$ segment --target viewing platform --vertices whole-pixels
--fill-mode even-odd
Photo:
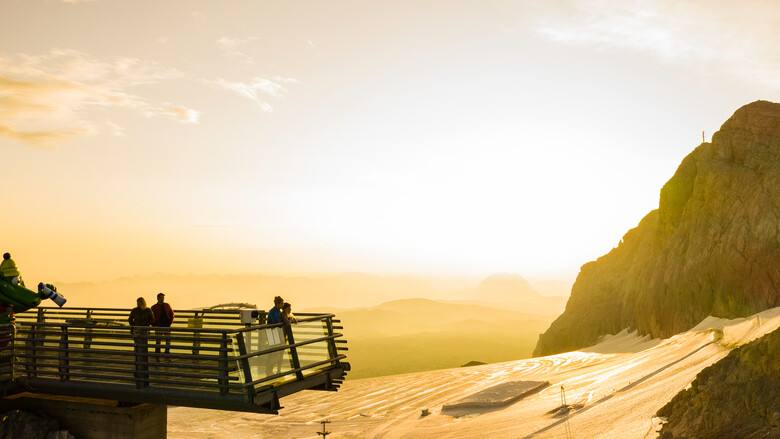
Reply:
[[[54,395],[112,400],[127,405],[146,403],[274,414],[281,408],[280,398],[302,390],[336,391],[351,367],[345,361],[346,342],[338,331],[341,327],[333,314],[296,314],[297,323],[287,326],[280,324],[266,325],[266,312],[253,310],[175,310],[176,318],[171,328],[133,327],[127,325],[130,309],[102,308],[38,308],[17,315],[15,325],[0,325],[0,396],[7,400],[18,394]]]

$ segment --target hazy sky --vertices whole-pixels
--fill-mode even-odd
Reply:
[[[0,0],[0,140],[4,202],[0,251],[11,251],[28,281],[74,281],[153,273],[320,273],[349,271],[478,276],[509,270],[531,278],[574,277],[582,264],[607,252],[658,203],[659,191],[685,156],[741,106],[758,99],[780,101],[780,9],[775,1],[379,1]]]

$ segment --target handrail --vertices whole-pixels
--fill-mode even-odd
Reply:
[[[90,319],[99,323],[101,319],[95,316],[94,311],[115,311],[117,314],[108,314],[115,316],[124,318],[129,315],[129,311],[124,309],[112,308],[70,308],[66,310],[55,308],[38,308],[45,310],[46,317],[52,317],[85,315],[92,310],[90,317],[84,319]],[[237,310],[173,310],[177,316],[193,314],[203,318],[207,314],[221,314],[227,316],[237,317]],[[234,329],[229,330],[230,333],[245,332],[261,328],[282,327],[284,323],[270,324],[261,324],[246,326],[246,324],[238,323]],[[335,314],[329,313],[318,314],[313,313],[298,314],[305,317],[296,318],[298,324],[311,322],[320,321],[324,318],[334,318]],[[170,326],[169,330],[188,330],[197,329],[198,331],[210,333],[221,333],[224,329],[192,328],[177,326]],[[74,327],[94,328],[97,325],[91,325],[86,322],[79,322],[77,323],[69,323]],[[62,323],[56,322],[47,322],[29,322],[40,326],[53,325],[59,325]],[[28,323],[24,318],[29,316],[28,312],[26,316],[20,315],[16,317],[18,321]],[[182,319],[175,319],[173,324],[182,325]],[[110,328],[129,327],[131,326],[123,323],[123,326],[110,326]],[[220,319],[227,320],[227,317],[219,316]],[[74,311],[82,311],[81,315]],[[266,311],[258,311],[262,314]]]
[[[294,372],[298,372],[303,371],[327,363],[331,360],[323,360],[323,361],[305,366],[303,366],[293,371]],[[246,386],[255,386],[258,384],[275,378],[275,376],[273,375],[264,378],[256,380],[252,382],[243,384]],[[339,355],[341,360],[347,357],[344,355]]]
[[[283,350],[293,347],[298,347],[314,343],[325,341],[332,339],[333,338],[328,336],[315,339],[309,340],[302,342],[297,342],[295,343],[268,349],[261,352],[257,352],[250,354],[245,354],[234,357],[238,360],[249,358],[268,353],[272,353]],[[334,336],[341,336],[341,334],[334,334]]]
[[[130,326],[119,322],[130,310],[111,308],[39,308],[37,312],[19,313],[16,325],[0,325],[0,359],[9,359],[8,366],[0,362],[0,395],[25,385],[49,393],[105,397],[122,401],[159,401],[180,405],[271,413],[276,413],[279,407],[278,397],[307,388],[336,390],[349,369],[342,351],[343,335],[333,331],[334,314],[298,314],[296,325],[242,323],[239,310],[175,310],[176,316],[202,316],[199,327],[185,327],[186,319],[178,319],[178,324],[168,328]],[[1,385],[10,381],[20,381],[18,386]],[[84,316],[91,320],[73,321]]]

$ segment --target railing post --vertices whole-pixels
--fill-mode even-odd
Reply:
[[[192,317],[193,336],[196,340],[193,341],[193,345],[192,352],[193,355],[199,355],[199,347],[201,346],[201,342],[199,337],[201,332],[196,329],[202,326],[203,319],[201,318],[199,319],[199,313],[195,312],[193,319]]]
[[[15,367],[17,348],[16,338],[17,334],[16,328],[16,324],[12,322],[11,327],[11,347],[12,345],[10,364],[11,362],[11,378],[13,381],[16,377],[15,371]]]
[[[138,389],[149,387],[149,354],[149,333],[148,329],[131,329],[131,333],[137,330],[138,334],[133,334],[134,349],[136,354],[135,357],[135,371],[134,375],[136,387]]]
[[[283,329],[287,339],[288,345],[290,345],[290,359],[292,368],[297,371],[295,372],[297,380],[303,380],[303,376],[302,371],[298,370],[301,367],[297,351],[297,349],[294,345],[295,343],[292,331],[291,325],[285,325]]]
[[[86,313],[86,321],[84,333],[83,345],[84,349],[88,349],[91,347],[92,333],[92,328],[90,325],[90,321],[92,317],[92,311],[90,308]]]
[[[222,332],[222,338],[220,346],[219,359],[219,377],[218,382],[221,396],[228,393],[228,382],[229,384],[228,375],[228,360],[227,362],[228,354],[228,337],[226,332]]]
[[[333,326],[332,317],[328,316],[325,320],[325,327],[327,334],[326,334],[329,338],[327,342],[328,350],[330,359],[334,359],[338,356],[338,352],[335,340],[333,336],[334,332]]]
[[[27,368],[28,377],[31,378],[37,377],[37,369],[38,351],[37,349],[39,345],[38,339],[39,335],[37,330],[38,324],[45,322],[45,311],[43,308],[39,308],[37,314],[36,323],[32,324],[30,331],[28,334],[28,340],[26,344],[27,349],[27,353],[30,357],[29,362],[33,364]]]
[[[26,356],[25,361],[27,363],[25,367],[28,378],[33,378],[37,376],[37,348],[36,344],[37,334],[37,324],[33,322],[30,327],[25,344],[25,352]]]
[[[58,353],[58,357],[60,380],[63,381],[69,380],[70,376],[69,359],[69,348],[68,325],[61,325],[60,349]]]
[[[240,362],[244,377],[244,384],[249,383],[253,381],[249,359],[245,357],[247,354],[247,349],[244,338],[243,332],[239,332],[236,336],[236,340],[239,356],[243,357]],[[246,389],[248,403],[252,403],[256,392],[253,386]]]
[[[13,380],[14,356],[15,344],[13,343],[14,331],[14,327],[13,323],[7,323],[9,324],[0,325],[0,375],[3,381],[8,380]],[[4,375],[7,371],[7,377]]]

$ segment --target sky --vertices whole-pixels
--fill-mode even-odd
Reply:
[[[0,147],[5,198],[0,249],[11,252],[28,282],[101,280],[153,273],[231,273],[318,274],[352,272],[430,276],[484,276],[498,272],[516,272],[529,279],[574,279],[581,265],[610,251],[643,216],[658,206],[659,191],[685,156],[720,127],[736,109],[757,99],[780,101],[780,8],[773,1],[610,1],[410,1],[0,0]]]

